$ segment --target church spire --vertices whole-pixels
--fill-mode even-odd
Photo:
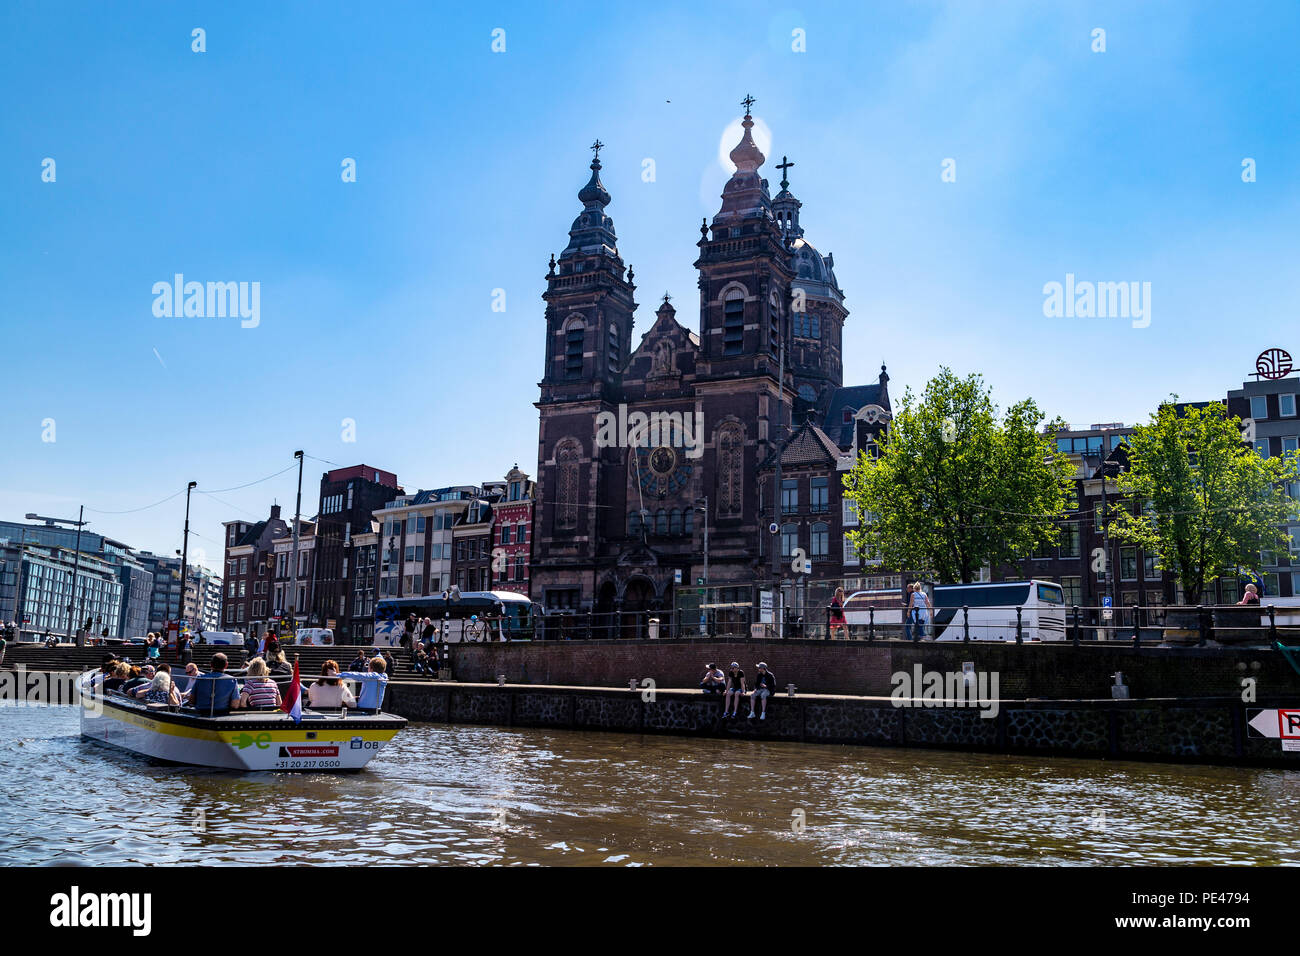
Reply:
[[[590,165],[591,173],[589,181],[578,193],[578,198],[583,204],[583,210],[574,221],[570,230],[570,242],[559,257],[561,262],[588,255],[601,255],[618,259],[617,240],[612,219],[604,213],[605,208],[611,201],[611,196],[601,181],[599,173],[602,167],[598,153],[605,145],[598,138],[591,146],[594,155]]]
[[[743,133],[740,141],[731,151],[729,156],[736,169],[724,187],[722,207],[714,220],[714,226],[733,220],[770,216],[770,200],[765,182],[757,171],[767,159],[753,139],[752,132],[754,124],[751,109],[755,99],[751,96],[747,96],[742,102],[745,112],[742,122]]]
[[[775,167],[782,170],[781,190],[772,201],[772,210],[788,241],[792,242],[803,235],[803,230],[799,223],[799,211],[802,204],[789,190],[788,169],[796,165],[783,155],[782,162]]]

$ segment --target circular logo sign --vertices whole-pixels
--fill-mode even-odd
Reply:
[[[1257,373],[1263,378],[1272,380],[1282,378],[1288,375],[1293,369],[1292,358],[1288,352],[1279,348],[1274,348],[1263,351],[1257,358],[1256,365]]]

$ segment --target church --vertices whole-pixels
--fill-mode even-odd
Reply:
[[[878,383],[855,387],[843,386],[842,332],[848,315],[832,255],[823,255],[805,238],[800,207],[784,174],[775,198],[759,171],[767,159],[753,140],[752,98],[746,97],[741,140],[729,154],[736,170],[724,187],[720,210],[699,227],[699,328],[683,324],[667,294],[637,341],[634,272],[620,257],[613,221],[605,211],[612,198],[600,180],[599,140],[566,248],[550,261],[545,293],[545,364],[539,399],[539,441],[530,596],[551,611],[593,611],[618,620],[627,637],[642,633],[648,613],[687,609],[688,593],[698,609],[698,587],[707,578],[710,600],[756,604],[758,590],[791,575],[791,554],[807,554],[819,579],[857,572],[859,558],[844,541],[845,524],[857,521],[841,500],[842,477],[861,451],[870,452],[889,416],[888,377],[882,364]],[[665,428],[603,428],[611,423],[665,422]]]

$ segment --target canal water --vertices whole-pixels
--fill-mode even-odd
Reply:
[[[730,864],[782,865],[1043,864],[1300,864],[1300,773],[1293,771],[1028,758],[923,751],[467,726],[411,725],[364,772],[348,775],[215,772],[166,766],[81,740],[75,708],[0,707],[6,747],[0,748],[0,865],[148,863],[529,864],[619,866]]]

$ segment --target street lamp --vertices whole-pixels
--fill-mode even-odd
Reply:
[[[181,589],[178,613],[178,621],[184,619],[185,609],[185,599],[187,584],[187,566],[190,500],[192,491],[197,485],[197,481],[191,481],[187,484],[186,493],[186,507],[183,540],[181,575]],[[178,641],[180,631],[178,622]]]
[[[704,587],[703,594],[707,602],[708,598],[709,576],[709,519],[708,496],[703,496],[702,505],[698,504],[694,507],[695,511],[703,514],[704,549],[704,558],[703,579]],[[707,636],[707,617],[705,609],[701,606],[700,613],[700,630],[701,636]]]

